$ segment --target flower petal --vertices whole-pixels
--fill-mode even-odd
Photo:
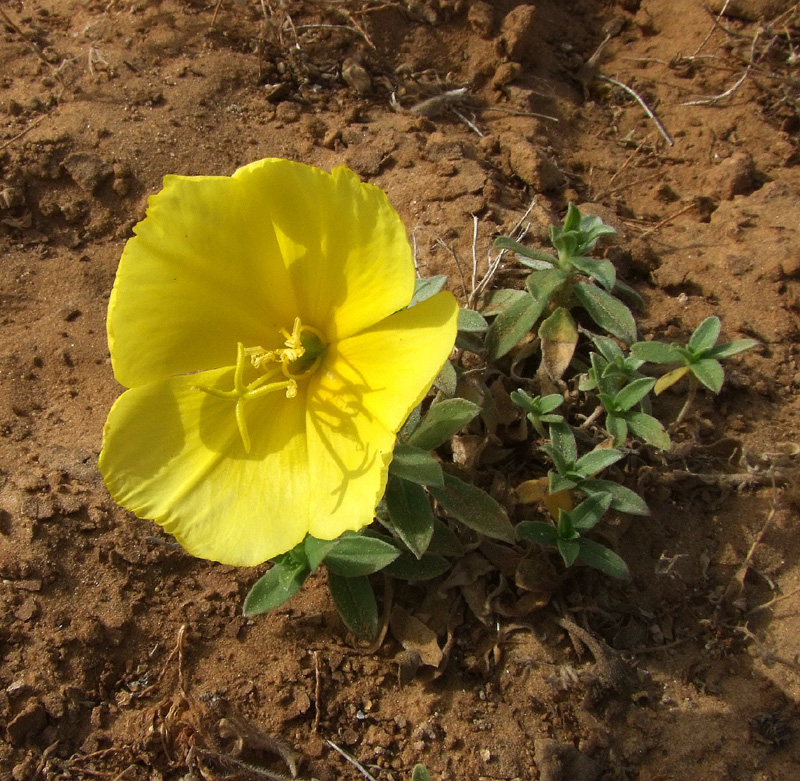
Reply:
[[[279,327],[290,327],[298,310],[293,291],[269,217],[242,184],[231,177],[189,177],[167,176],[162,191],[149,199],[147,217],[134,228],[136,235],[124,248],[109,306],[108,334],[115,376],[122,385],[132,387],[178,374],[232,365],[237,342],[269,349],[280,345]]]
[[[271,349],[279,345],[278,329],[291,329],[295,317],[320,330],[330,342],[357,332],[408,304],[414,285],[413,261],[403,225],[382,190],[360,182],[354,173],[341,167],[330,174],[302,164],[267,158],[240,169],[231,177],[165,177],[163,190],[149,200],[148,214],[124,249],[109,307],[108,330],[115,376],[121,384],[132,387],[171,376],[230,365],[236,342]]]
[[[264,160],[241,169],[233,176],[244,185],[260,212],[272,221],[283,258],[289,270],[302,321],[319,329],[329,342],[340,340],[373,325],[408,304],[413,294],[415,279],[413,260],[404,225],[382,190],[360,181],[354,172],[344,167],[336,167],[331,174],[309,166],[284,161]]]
[[[384,491],[396,433],[410,412],[424,397],[452,349],[456,334],[458,306],[451,293],[441,293],[413,307],[396,313],[370,329],[328,347],[323,364],[310,381],[308,391],[308,422],[307,427],[310,483],[314,488],[310,513],[310,534],[323,539],[335,538],[345,529],[357,529],[371,522],[375,507]]]
[[[232,386],[233,371],[225,369],[151,383],[125,392],[112,407],[104,432],[104,446],[98,463],[113,499],[140,517],[155,519],[193,555],[233,565],[254,566],[297,545],[308,532],[309,487],[305,429],[305,399],[302,391],[292,400],[279,391],[246,404],[245,415],[252,444],[250,454],[245,452],[235,420],[233,400],[214,397],[193,387],[195,383],[226,390]]]

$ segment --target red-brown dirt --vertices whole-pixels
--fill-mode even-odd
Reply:
[[[256,766],[288,774],[279,745],[296,753],[300,778],[357,779],[365,776],[326,741],[346,750],[380,781],[409,780],[414,763],[424,762],[436,779],[718,779],[776,781],[798,777],[800,527],[798,522],[798,295],[800,288],[798,97],[799,11],[782,0],[715,1],[712,15],[699,0],[543,0],[539,2],[444,0],[243,0],[209,5],[191,0],[11,0],[0,5],[0,744],[0,777],[11,779],[126,779],[275,778]],[[648,299],[641,332],[667,340],[685,338],[706,315],[720,315],[724,339],[756,338],[761,346],[727,363],[727,384],[718,398],[701,394],[668,459],[644,461],[630,479],[653,509],[650,518],[619,521],[609,533],[634,574],[626,587],[586,570],[560,577],[554,596],[635,671],[634,693],[597,704],[588,694],[603,668],[585,648],[575,648],[547,604],[520,618],[463,616],[442,670],[425,667],[403,687],[398,682],[398,644],[389,636],[379,648],[365,650],[347,636],[318,575],[284,608],[252,620],[241,617],[242,598],[263,570],[236,569],[190,558],[154,525],[114,506],[96,470],[103,422],[117,394],[104,335],[106,307],[121,249],[165,174],[230,174],[240,165],[271,155],[329,168],[344,163],[387,192],[413,235],[421,275],[444,273],[462,300],[470,290],[474,216],[480,277],[492,238],[510,230],[535,197],[528,240],[539,245],[572,200],[619,229],[606,251],[623,277]],[[506,489],[530,477],[522,463],[497,478]],[[663,133],[629,93],[608,78],[634,89],[663,124]],[[496,283],[520,284],[520,270],[509,260]],[[662,406],[673,419],[684,399],[676,390]],[[421,107],[421,101],[462,87],[465,94]]]

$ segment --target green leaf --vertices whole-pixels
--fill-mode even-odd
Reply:
[[[630,383],[619,391],[615,396],[614,401],[617,409],[624,410],[629,410],[650,392],[657,381],[653,378],[640,378]]]
[[[613,439],[614,448],[623,446],[627,438],[628,426],[626,420],[622,417],[610,413],[606,415],[605,428]]]
[[[514,530],[504,509],[490,496],[479,488],[466,483],[451,475],[444,473],[444,488],[430,486],[430,491],[444,510],[466,526],[488,537],[514,543]]]
[[[671,446],[671,441],[666,431],[663,426],[658,420],[651,416],[641,412],[629,412],[626,416],[627,424],[633,434],[653,446],[664,451],[669,450]]]
[[[580,552],[580,540],[574,539],[567,540],[559,539],[557,541],[557,548],[566,566],[569,567],[573,565]]]
[[[433,485],[444,486],[441,466],[429,451],[404,443],[398,442],[395,446],[392,460],[389,466],[389,473],[403,479],[423,485]]]
[[[244,601],[243,610],[245,616],[250,617],[276,608],[283,604],[298,592],[310,573],[308,567],[286,559],[288,563],[276,562],[251,588]]]
[[[422,405],[418,404],[411,412],[398,433],[397,438],[400,442],[405,442],[420,423],[422,411]]]
[[[578,483],[571,479],[556,471],[552,470],[548,472],[548,491],[551,495],[570,490],[576,487]]]
[[[580,210],[574,203],[570,202],[568,205],[563,225],[560,232],[575,231],[579,230],[581,226],[582,218]]]
[[[604,290],[596,286],[584,283],[579,283],[574,286],[575,295],[583,307],[597,324],[606,331],[627,344],[632,344],[636,338],[636,325],[630,310],[620,301]]]
[[[589,478],[623,458],[623,453],[618,450],[607,448],[596,449],[582,456],[575,464],[575,471],[585,478]]]
[[[434,519],[429,499],[424,489],[417,484],[390,475],[388,480],[385,499],[392,526],[397,535],[415,556],[419,560],[427,549],[431,540],[434,528],[433,523]]]
[[[442,367],[433,384],[438,389],[448,398],[453,397],[456,391],[458,379],[456,370],[451,361],[447,360]]]
[[[714,347],[704,353],[704,358],[720,359],[724,359],[752,348],[760,344],[755,340],[749,339],[738,340]]]
[[[626,580],[631,577],[627,566],[623,559],[608,548],[592,540],[583,538],[579,542],[579,558],[588,565],[618,579]]]
[[[478,334],[460,331],[456,335],[455,345],[463,351],[466,351],[481,355],[485,354],[485,346],[482,338]]]
[[[393,545],[376,538],[363,536],[355,533],[346,533],[339,538],[336,546],[328,553],[323,561],[325,565],[331,572],[343,577],[349,578],[368,575],[381,570],[400,555],[400,551]]]
[[[724,380],[724,371],[721,365],[716,359],[707,358],[691,363],[689,366],[690,370],[700,383],[710,390],[715,393],[719,393],[722,387]]]
[[[589,479],[581,482],[577,489],[588,495],[599,493],[605,493],[611,495],[612,499],[609,509],[633,515],[646,516],[650,514],[649,509],[643,499],[632,490],[613,481],[600,479]]]
[[[591,495],[573,510],[570,514],[573,526],[577,531],[585,531],[590,529],[596,525],[611,505],[612,497],[610,493],[598,493]]]
[[[417,278],[415,282],[415,288],[413,296],[408,306],[411,307],[431,297],[441,291],[444,287],[447,281],[447,275],[439,275],[425,279]]]
[[[516,534],[518,539],[543,545],[552,546],[556,546],[558,539],[558,534],[555,527],[547,523],[531,521],[522,521],[516,527]]]
[[[519,262],[526,266],[537,269],[541,268],[541,263],[548,263],[553,266],[556,262],[556,258],[549,253],[528,247],[508,237],[501,237],[495,238],[492,247],[494,249],[508,250],[517,253]],[[527,263],[526,259],[534,260],[534,263]]]
[[[420,449],[427,451],[437,448],[466,426],[469,422],[479,414],[481,408],[476,404],[463,398],[453,398],[432,404],[428,412],[409,440],[409,444]]]
[[[646,309],[646,302],[636,290],[621,280],[617,279],[614,287],[611,292],[615,296],[619,298],[624,302],[640,311]]]
[[[444,573],[451,567],[451,563],[441,555],[426,552],[419,560],[411,554],[401,554],[396,560],[386,567],[385,572],[394,577],[409,582],[417,582],[430,580]]]
[[[571,428],[565,423],[560,423],[549,426],[549,430],[552,446],[560,455],[568,469],[576,462],[578,457],[576,440]],[[558,467],[558,461],[553,456],[553,454],[548,452]],[[558,469],[562,472],[567,470]]]
[[[687,345],[688,349],[695,355],[699,355],[712,348],[718,339],[721,328],[721,323],[718,317],[712,315],[703,320],[691,335]]]
[[[325,557],[339,542],[338,538],[331,540],[324,540],[316,538],[308,534],[304,541],[304,551],[308,562],[308,566],[311,571],[315,571],[325,558]]]
[[[454,531],[440,519],[434,518],[434,532],[428,548],[428,553],[458,558],[464,555],[464,548],[460,540]]]
[[[527,291],[511,289],[500,289],[490,291],[485,294],[481,307],[481,313],[486,317],[494,316],[499,314],[523,298],[527,298],[528,294]]]
[[[556,268],[546,270],[535,272],[529,275],[526,281],[526,288],[534,299],[543,307],[547,304],[551,297],[569,278],[569,273]]]
[[[564,400],[563,396],[557,393],[555,394],[550,394],[540,398],[540,402],[539,405],[541,414],[546,414],[551,412],[562,404]]]
[[[457,327],[458,331],[474,333],[481,333],[487,330],[488,324],[484,317],[479,313],[472,309],[460,308],[458,314]]]
[[[431,781],[431,777],[424,765],[420,764],[416,764],[412,770],[412,774],[411,781]]]
[[[366,576],[356,577],[344,577],[330,572],[328,578],[329,589],[335,605],[347,629],[359,638],[368,642],[373,640],[377,635],[379,623],[377,604],[371,584]]]
[[[630,349],[630,355],[636,358],[650,363],[659,364],[669,364],[681,362],[681,356],[674,344],[668,344],[656,341],[645,341],[633,344]]]
[[[613,339],[600,335],[593,335],[592,340],[602,356],[608,363],[612,363],[617,360],[624,358],[624,353]]]
[[[488,329],[485,342],[489,360],[495,360],[506,354],[525,336],[529,333],[545,307],[527,294],[497,316]]]
[[[570,257],[570,261],[574,267],[584,274],[593,278],[609,292],[614,288],[616,281],[616,273],[613,264],[606,260],[592,258],[582,256]]]

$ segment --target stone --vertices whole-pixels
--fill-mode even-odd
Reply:
[[[528,142],[520,140],[508,144],[510,166],[514,174],[537,192],[545,192],[559,189],[564,183],[564,177],[555,164],[539,150]]]
[[[793,0],[729,0],[726,8],[726,0],[708,0],[707,5],[710,11],[718,15],[725,7],[725,16],[729,18],[738,18],[746,21],[771,20],[783,13],[795,4]]]
[[[531,59],[536,49],[537,38],[536,33],[537,12],[535,6],[531,4],[524,4],[518,6],[509,12],[503,20],[501,33],[505,52],[511,61],[522,62]]]
[[[36,736],[43,730],[47,723],[47,712],[41,701],[36,700],[31,702],[15,717],[8,723],[7,728],[8,737],[11,743],[18,746],[23,745],[28,739]]]
[[[72,179],[84,190],[91,193],[96,192],[105,180],[112,175],[113,171],[112,167],[98,156],[89,154],[77,153],[67,157],[63,163],[63,167]]]
[[[722,200],[731,200],[737,195],[746,195],[752,192],[756,187],[755,166],[752,156],[746,152],[737,152],[724,160],[714,169],[710,173],[707,179],[707,191],[712,197]]]

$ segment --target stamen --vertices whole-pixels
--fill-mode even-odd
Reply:
[[[325,344],[319,331],[309,326],[303,326],[299,317],[294,320],[291,334],[285,329],[279,330],[285,340],[284,347],[273,350],[265,350],[259,346],[245,348],[242,343],[237,343],[237,356],[233,379],[234,389],[225,391],[217,388],[198,385],[193,388],[218,398],[235,401],[235,418],[245,452],[250,453],[251,443],[245,416],[245,407],[247,402],[283,389],[288,400],[298,395],[298,380],[305,378],[314,372],[322,360]],[[251,367],[264,372],[247,385],[243,379],[248,358]],[[269,382],[281,374],[288,379]]]

